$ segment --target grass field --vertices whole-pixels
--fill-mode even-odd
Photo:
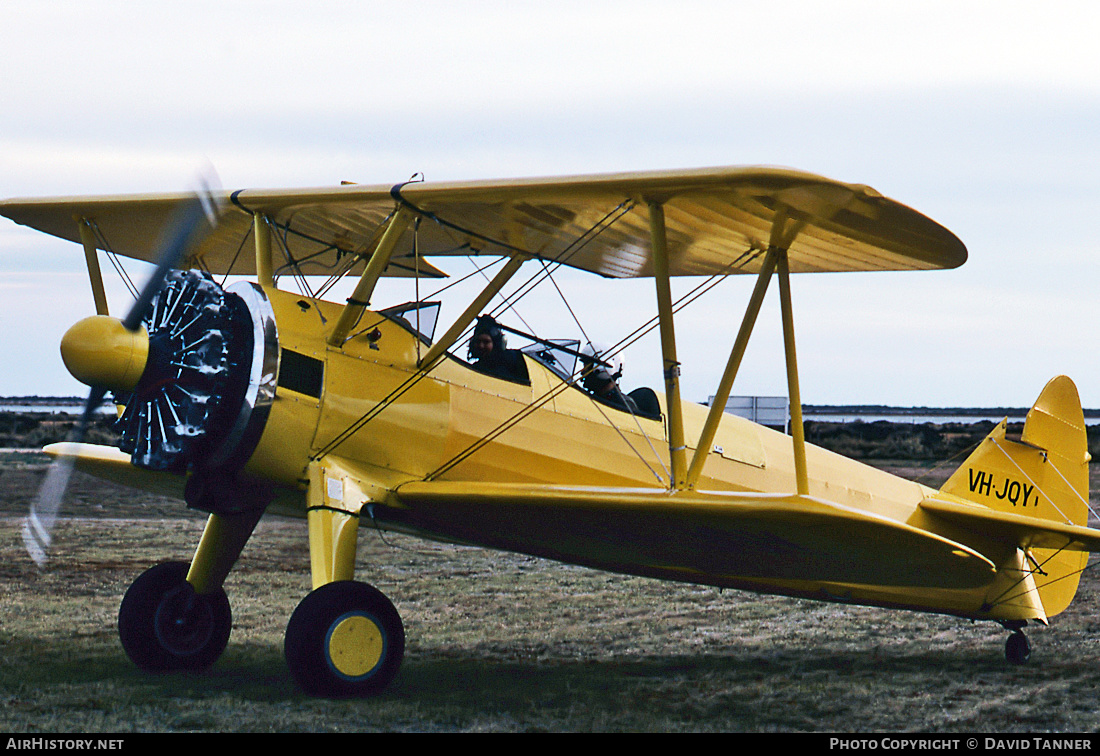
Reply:
[[[362,702],[305,698],[295,690],[282,657],[282,636],[289,614],[310,588],[304,521],[274,519],[263,522],[226,585],[234,611],[234,633],[223,659],[204,674],[146,675],[130,665],[118,643],[115,627],[118,602],[132,578],[157,561],[189,558],[204,522],[175,502],[149,498],[79,475],[66,510],[81,517],[60,522],[52,562],[41,572],[25,557],[18,524],[45,468],[37,455],[4,454],[0,460],[0,731],[12,732],[617,731],[893,732],[1092,731],[1100,728],[1097,674],[1100,669],[1100,581],[1088,570],[1076,603],[1048,627],[1029,629],[1035,652],[1029,666],[1011,667],[1003,659],[1004,632],[999,626],[939,616],[834,605],[616,576],[530,558],[362,532],[357,575],[389,594],[402,614],[408,638],[406,661],[391,691]]]

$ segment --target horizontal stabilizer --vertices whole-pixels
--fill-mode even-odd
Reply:
[[[1027,516],[1008,511],[999,511],[978,505],[958,503],[932,498],[921,501],[920,507],[960,526],[999,540],[1013,543],[1025,549],[1036,548],[1077,551],[1100,552],[1100,530],[1088,527],[1065,524],[1037,517]]]

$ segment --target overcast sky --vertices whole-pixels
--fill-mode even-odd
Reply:
[[[873,187],[945,224],[967,244],[971,259],[960,270],[928,273],[798,276],[792,284],[804,402],[956,406],[1029,405],[1049,378],[1062,372],[1075,378],[1086,406],[1100,406],[1100,361],[1096,340],[1100,153],[1100,5],[1086,2],[793,2],[568,2],[111,2],[43,2],[1,7],[0,197],[179,190],[209,163],[227,189],[333,185],[343,180],[390,185],[421,171],[430,180],[513,177],[731,165],[783,165]],[[61,364],[56,345],[69,324],[93,311],[80,247],[0,221],[0,395],[84,393]],[[740,278],[725,283],[677,321],[685,400],[704,401],[718,380],[752,282]],[[563,283],[593,338],[613,342],[656,311],[651,282],[614,282],[570,276]],[[775,290],[771,291],[734,394],[785,394]],[[660,385],[658,343],[651,338],[626,354],[626,385]],[[521,307],[522,317],[545,336],[575,336],[573,324],[539,299]],[[122,286],[112,283],[112,310],[129,306]]]

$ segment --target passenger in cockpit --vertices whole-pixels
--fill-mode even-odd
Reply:
[[[527,384],[530,380],[525,361],[521,351],[507,349],[504,335],[500,327],[492,317],[487,315],[479,317],[469,344],[468,354],[472,362],[472,367],[480,372],[507,380]]]
[[[638,408],[634,400],[619,389],[618,380],[622,374],[623,366],[621,360],[608,354],[609,350],[589,344],[582,351],[582,384],[584,388],[598,398],[620,409],[637,414]]]

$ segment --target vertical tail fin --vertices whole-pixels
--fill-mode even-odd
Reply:
[[[1088,459],[1086,428],[1077,389],[1070,379],[1060,375],[1049,382],[1029,412],[1019,442],[1006,438],[1006,420],[1001,422],[942,487],[941,491],[993,509],[1075,525],[1086,525],[1089,511]],[[1005,577],[996,583],[989,598],[1000,603],[1002,614],[1010,601],[1021,619],[1032,618],[1043,620],[1064,610],[1072,600],[1088,556],[1086,552],[1031,548],[1028,543],[1020,542],[1013,553],[1006,554],[997,568]]]

